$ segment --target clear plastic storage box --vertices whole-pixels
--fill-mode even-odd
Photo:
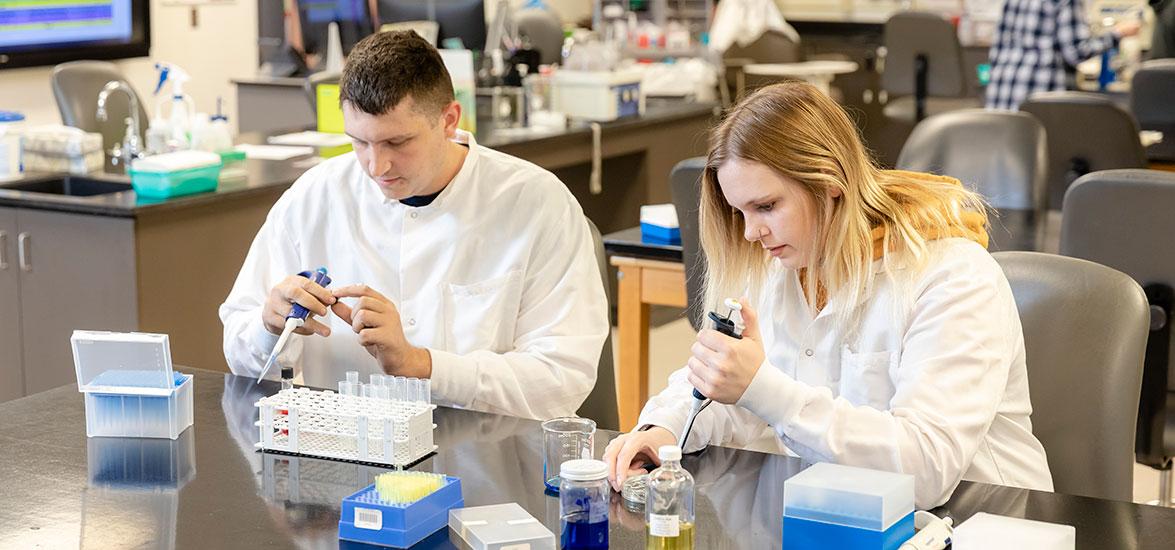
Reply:
[[[75,331],[71,339],[79,389],[85,396],[87,436],[175,438],[193,423],[193,376],[172,371],[168,337],[162,334]]]
[[[449,514],[450,539],[458,548],[476,550],[502,550],[507,549],[556,550],[554,534],[516,503],[509,503],[451,510]]]
[[[914,476],[825,463],[812,466],[785,481],[784,490],[783,549],[788,550],[802,550],[822,548],[885,550],[896,549],[914,534]]]

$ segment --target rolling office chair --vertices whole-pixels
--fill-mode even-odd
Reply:
[[[701,178],[706,164],[706,157],[694,157],[680,162],[672,169],[670,177],[671,198],[677,215],[681,235],[683,259],[686,276],[687,304],[686,313],[694,330],[701,330],[704,313],[704,289],[705,255],[701,248],[699,231],[700,193]]]
[[[983,106],[979,98],[963,97],[968,88],[961,47],[955,27],[938,14],[907,11],[896,13],[886,22],[884,31],[885,63],[881,78],[882,88],[890,98],[883,111],[887,118],[913,125],[930,115],[956,110]]]
[[[992,207],[1001,211],[1001,218],[993,221],[991,250],[1037,250],[1046,213],[1045,192],[1047,160],[1047,147],[1044,127],[1031,116],[1023,113],[988,111],[980,109],[970,109],[933,116],[918,124],[904,145],[896,164],[899,169],[931,173],[955,177],[982,194]]]
[[[1021,106],[1020,110],[1029,113],[1042,123],[1048,136],[1049,164],[1047,180],[1048,209],[1060,211],[1067,190],[1074,181],[1087,173],[1118,168],[1147,168],[1147,162],[1139,138],[1139,129],[1132,116],[1103,95],[1083,92],[1061,91],[1033,93]]]
[[[1164,140],[1147,148],[1147,158],[1175,162],[1175,109],[1172,109],[1172,98],[1175,98],[1175,59],[1155,59],[1143,63],[1132,79],[1131,86],[1131,110],[1141,129],[1164,132]]]
[[[559,16],[549,9],[535,8],[519,9],[513,17],[520,38],[529,42],[532,48],[539,52],[541,64],[553,64],[561,61],[563,44],[564,40],[562,26]],[[538,73],[538,67],[531,67],[529,72]]]
[[[338,84],[341,78],[341,73],[330,71],[321,71],[323,72],[313,73],[306,78],[303,85],[304,91],[310,104],[313,113],[317,114],[317,87],[321,84]]]
[[[577,412],[579,416],[595,420],[599,429],[620,430],[612,339],[610,330],[605,342],[598,366],[596,383],[589,395]],[[587,220],[593,239],[597,259],[604,285],[605,293],[609,294],[609,272],[607,258],[601,234],[596,226],[591,220]]]
[[[1023,326],[1032,407],[1032,430],[1046,450],[1056,492],[1125,501],[1132,501],[1135,423],[1149,321],[1148,306],[1142,288],[1126,274],[1089,261],[1035,252],[1001,252],[993,254],[1009,281]]]
[[[115,64],[104,61],[74,61],[56,65],[51,76],[51,85],[63,124],[79,128],[85,131],[100,133],[103,138],[104,150],[108,150],[116,144],[120,144],[126,133],[125,118],[131,116],[129,101],[121,95],[112,96],[107,104],[108,119],[101,122],[97,117],[97,103],[99,94],[109,81],[126,81],[125,77]],[[138,115],[141,125],[139,129],[140,143],[144,143],[146,124],[149,120],[142,97],[135,92],[139,104]]]
[[[1175,342],[1172,338],[1171,322],[1175,305],[1175,257],[1169,253],[1169,241],[1175,230],[1175,174],[1148,170],[1114,170],[1085,175],[1071,187],[1065,196],[1060,249],[1062,254],[1094,261],[1124,272],[1144,287],[1150,306],[1150,336],[1147,344],[1139,405],[1135,453],[1138,462],[1160,470],[1160,499],[1164,505],[1171,506],[1172,459],[1175,455],[1175,384]],[[1102,338],[1107,344],[1115,341],[1110,338]],[[1093,456],[1088,451],[1076,456]],[[1090,294],[1086,299],[1098,299]]]

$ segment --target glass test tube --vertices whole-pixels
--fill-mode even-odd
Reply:
[[[357,371],[346,371],[346,380],[354,387],[359,381],[359,375]]]

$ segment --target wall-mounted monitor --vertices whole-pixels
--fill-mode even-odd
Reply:
[[[114,59],[147,56],[150,48],[149,0],[28,0],[22,1],[0,1],[0,69],[22,67],[52,65],[62,62],[83,59]]]

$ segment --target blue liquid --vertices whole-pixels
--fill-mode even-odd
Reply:
[[[602,550],[608,548],[608,524],[607,520],[594,523],[589,523],[585,521],[574,521],[578,519],[586,519],[586,515],[575,514],[561,522],[561,548],[565,550]]]

